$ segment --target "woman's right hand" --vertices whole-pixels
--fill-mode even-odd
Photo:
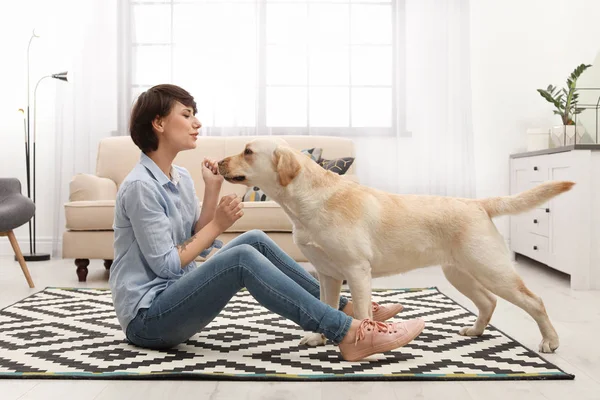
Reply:
[[[218,228],[223,232],[231,226],[236,221],[243,216],[243,210],[242,212],[243,204],[240,198],[233,194],[222,197],[216,209],[214,221]]]

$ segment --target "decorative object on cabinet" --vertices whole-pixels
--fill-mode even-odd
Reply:
[[[585,132],[584,126],[576,126],[575,116],[583,111],[583,108],[578,107],[579,94],[576,89],[577,80],[585,70],[592,66],[588,64],[579,64],[573,71],[566,81],[568,87],[560,89],[550,84],[546,89],[537,89],[541,96],[549,102],[555,107],[554,114],[559,115],[561,119],[562,125],[553,127],[552,129],[551,140],[552,147],[557,147],[580,143]]]
[[[532,151],[548,149],[550,145],[550,130],[541,128],[531,128],[527,130],[527,151]]]
[[[578,108],[583,111],[575,115],[574,123],[577,129],[581,128],[582,132],[576,136],[577,142],[573,141],[573,134],[571,131],[569,137],[564,140],[573,142],[566,144],[574,144],[578,143],[583,144],[599,144],[600,112],[600,87],[580,87],[575,90],[581,95],[583,102],[578,104]],[[594,120],[591,124],[589,120]],[[586,124],[588,127],[586,130]]]

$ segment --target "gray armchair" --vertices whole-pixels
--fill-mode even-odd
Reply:
[[[34,288],[34,284],[17,241],[12,230],[28,222],[33,216],[35,212],[35,204],[27,197],[21,195],[21,185],[19,180],[14,178],[0,178],[0,236],[8,236],[10,242],[30,288]]]

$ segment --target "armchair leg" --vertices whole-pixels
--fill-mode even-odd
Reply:
[[[86,282],[86,280],[88,273],[88,268],[87,268],[90,262],[89,259],[75,259],[75,264],[77,267],[76,271],[78,278],[79,282]]]
[[[34,288],[34,284],[29,272],[28,268],[17,241],[12,230],[8,232],[7,231],[7,235],[21,268],[23,273],[24,274],[30,288]]]

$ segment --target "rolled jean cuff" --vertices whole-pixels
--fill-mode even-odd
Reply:
[[[339,330],[335,333],[335,337],[331,338],[330,338],[334,343],[336,345],[340,343],[347,334],[350,328],[353,318],[349,316],[347,316],[346,320],[343,325],[341,325]]]

